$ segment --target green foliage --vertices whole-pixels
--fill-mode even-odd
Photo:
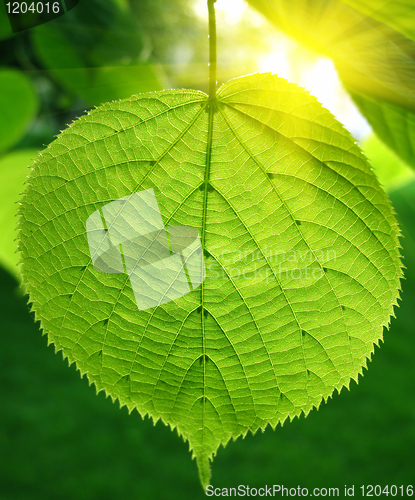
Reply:
[[[7,16],[6,6],[2,3],[0,3],[0,40],[6,39],[14,35],[11,29],[10,23]]]
[[[379,340],[396,303],[401,274],[397,225],[389,202],[353,138],[311,95],[275,76],[265,74],[235,79],[222,86],[213,105],[203,92],[180,90],[144,94],[103,105],[73,123],[44,151],[33,169],[21,209],[20,244],[23,260],[23,273],[36,316],[56,348],[100,389],[130,408],[168,424],[188,440],[199,467],[202,485],[209,483],[209,461],[222,443],[306,413],[358,377]],[[208,277],[199,288],[181,298],[146,311],[138,311],[127,275],[95,272],[89,253],[85,224],[88,217],[105,203],[151,187],[155,190],[164,223],[197,228],[203,245]]]
[[[2,208],[0,212],[0,264],[13,273],[17,272],[18,257],[17,250],[17,241],[16,220],[15,216],[18,208],[18,201],[24,189],[24,183],[29,172],[29,167],[33,162],[33,160],[38,154],[37,150],[31,149],[25,149],[12,152],[0,158],[0,177],[2,181],[0,184],[0,197]]]
[[[375,131],[385,144],[399,155],[408,165],[415,166],[415,115],[414,111],[405,107],[375,98],[370,98],[352,93],[353,98],[362,113],[369,118],[369,120]]]
[[[274,25],[310,48],[332,59],[344,84],[378,136],[405,161],[415,168],[414,142],[415,132],[415,88],[413,84],[415,80],[415,42],[389,26],[402,17],[393,18],[394,12],[389,13],[385,2],[381,1],[383,15],[381,19],[389,15],[390,22],[385,24],[339,0],[298,0],[293,3],[291,0],[249,0],[250,4],[266,16]],[[406,25],[415,27],[415,10],[400,1],[401,8],[407,13]],[[375,1],[368,0],[362,4],[371,4],[375,5]],[[386,2],[392,7],[398,2]],[[353,5],[362,3],[349,0]]]
[[[413,0],[401,0],[397,1],[385,0],[342,0],[346,3],[352,6],[356,9],[384,23],[389,25],[409,38],[415,41],[415,26],[414,22],[415,18],[415,9]]]
[[[22,137],[37,111],[38,101],[35,91],[31,83],[22,72],[12,69],[0,69],[0,107],[1,111],[0,116],[0,151],[4,150],[12,146]]]
[[[368,159],[381,185],[389,192],[407,183],[415,178],[415,173],[374,134],[373,134],[363,140],[361,144],[362,149],[365,155]]]
[[[142,36],[128,10],[122,9],[112,2],[87,1],[81,2],[77,8],[52,22],[39,26],[32,31],[33,40],[39,58],[54,78],[71,92],[84,98],[90,106],[117,99],[129,97],[135,93],[161,89],[163,76],[159,67],[145,63],[142,56],[144,48]]]

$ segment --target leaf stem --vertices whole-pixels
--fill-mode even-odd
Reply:
[[[217,62],[216,39],[216,20],[215,9],[214,5],[217,0],[208,0],[209,27],[209,97],[211,101],[215,100],[216,96],[217,79],[216,72]]]

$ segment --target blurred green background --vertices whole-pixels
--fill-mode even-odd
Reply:
[[[78,6],[64,16],[41,26],[12,34],[3,2],[0,6],[0,395],[0,500],[113,499],[124,497],[142,499],[195,499],[204,497],[187,444],[167,427],[142,418],[135,412],[130,415],[86,383],[47,343],[31,313],[20,282],[15,237],[17,203],[33,158],[70,122],[99,103],[161,88],[188,87],[207,91],[207,30],[205,1],[194,0],[81,0]],[[218,5],[219,81],[261,70],[273,70],[306,86],[349,127],[361,144],[394,205],[403,233],[402,243],[406,269],[400,306],[382,345],[359,381],[306,417],[234,442],[220,449],[214,463],[212,484],[219,487],[282,485],[289,487],[340,487],[355,485],[357,497],[361,484],[404,485],[415,483],[415,344],[414,340],[415,262],[415,182],[413,172],[378,140],[346,95],[330,62],[310,53],[280,33],[240,0],[219,0]],[[314,78],[315,71],[324,71],[324,78]]]

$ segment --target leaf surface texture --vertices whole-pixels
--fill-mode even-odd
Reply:
[[[220,88],[215,106],[202,91],[176,90],[148,93],[103,105],[73,123],[41,155],[32,172],[20,213],[20,248],[23,259],[23,273],[33,306],[51,342],[97,386],[122,404],[170,425],[188,440],[199,467],[202,484],[209,482],[209,463],[219,446],[236,437],[308,412],[358,376],[387,325],[397,298],[401,273],[397,225],[390,204],[366,160],[348,132],[309,93],[271,74],[259,74],[232,80]],[[206,279],[200,286],[177,300],[139,312],[127,274],[98,273],[92,266],[84,224],[88,217],[106,203],[145,189],[154,189],[164,224],[197,228],[205,251]]]

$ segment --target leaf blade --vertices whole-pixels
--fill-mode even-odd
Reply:
[[[396,306],[400,276],[398,229],[389,201],[350,135],[312,96],[285,81],[267,73],[232,80],[219,89],[216,106],[210,105],[206,94],[187,90],[150,93],[103,105],[74,123],[42,154],[31,175],[31,183],[22,202],[20,244],[24,263],[23,272],[34,306],[50,341],[98,387],[125,406],[168,424],[187,440],[198,464],[202,485],[209,484],[209,464],[221,443],[307,413],[359,375]],[[85,219],[104,204],[140,190],[154,188],[164,225],[192,226],[202,237],[207,279],[196,289],[178,299],[144,311],[138,311],[128,275],[98,273],[92,266],[86,239]]]

